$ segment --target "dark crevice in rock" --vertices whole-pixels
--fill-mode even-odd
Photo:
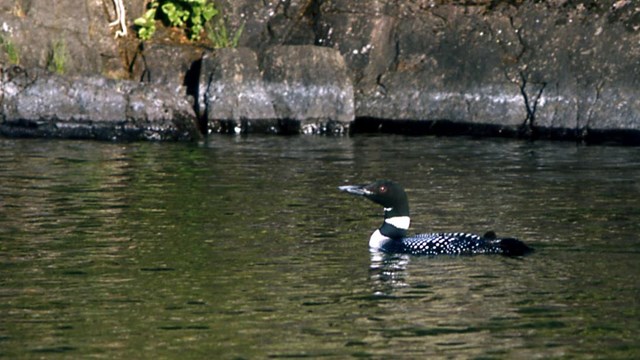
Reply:
[[[392,58],[390,66],[395,71],[399,70],[398,69],[400,64],[401,46],[400,40],[397,38],[397,34],[394,30],[393,51]]]
[[[202,64],[202,60],[201,58],[193,62],[191,66],[185,75],[184,82],[183,84],[186,88],[186,94],[192,99],[194,111],[197,117],[198,127],[201,133],[206,135],[207,131],[206,111],[206,107],[203,115],[199,109],[206,104],[201,104],[202,98],[200,94],[200,79]],[[210,81],[207,82],[207,86]]]
[[[514,23],[514,18],[515,17],[511,16],[509,18],[510,24],[521,46],[519,53],[515,55],[515,61],[516,63],[520,63],[523,57],[527,51],[528,47],[522,34],[523,33],[523,29],[522,27],[518,28]]]
[[[132,53],[130,61],[126,63],[126,69],[129,79],[140,81],[149,81],[144,79],[143,72],[145,72],[147,68],[146,60],[144,57],[144,43],[141,42],[135,49]]]
[[[326,41],[322,37],[323,35],[326,36],[325,29],[321,23],[320,18],[321,10],[320,12],[321,0],[311,0],[308,7],[307,5],[304,15],[308,19],[312,29],[314,37],[314,45],[319,46],[326,46]]]
[[[140,75],[137,80],[141,82],[151,82],[151,72],[148,65],[144,51],[144,43],[141,43],[139,49],[134,58],[134,60],[130,66],[130,73],[132,73],[133,75],[135,63],[137,62],[138,58],[142,65],[142,70]]]
[[[602,89],[604,85],[604,81],[601,81],[594,85],[595,97],[592,103],[588,104],[589,108],[586,113],[584,124],[581,123],[580,115],[581,113],[579,110],[577,113],[577,120],[576,129],[577,139],[582,142],[588,142],[588,139],[591,138],[590,133],[590,128],[593,117],[593,114],[597,105],[600,100],[601,94]]]
[[[379,74],[376,78],[377,91],[379,95],[384,96],[387,94],[387,89],[382,79],[384,74]]]
[[[520,72],[521,82],[520,89],[526,111],[526,117],[520,128],[520,136],[531,139],[535,139],[537,135],[536,112],[539,101],[546,86],[546,82],[540,83],[537,92],[531,100],[527,92],[527,84],[528,86],[527,76],[524,72]]]
[[[313,16],[312,27],[314,34],[314,45],[319,46],[325,46],[329,47],[333,45],[333,29],[331,25],[322,19],[320,5],[316,1],[316,5],[309,8],[308,10],[310,15]]]

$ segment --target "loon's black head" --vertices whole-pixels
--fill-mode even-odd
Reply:
[[[340,186],[339,189],[351,194],[363,196],[384,207],[384,221],[381,227],[372,234],[369,244],[371,248],[379,249],[387,242],[392,239],[399,239],[405,237],[410,224],[409,209],[407,196],[404,190],[400,185],[388,180],[379,180],[367,185],[352,185]]]
[[[402,187],[396,183],[389,180],[379,180],[367,185],[348,185],[339,187],[340,190],[351,194],[363,196],[376,203],[383,206],[385,211],[385,218],[388,218],[400,216],[409,216],[409,208],[407,195]]]

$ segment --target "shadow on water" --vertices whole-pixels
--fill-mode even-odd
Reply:
[[[39,357],[190,358],[394,357],[399,358],[462,357],[494,358],[515,357],[638,357],[640,274],[639,210],[640,154],[632,148],[574,146],[563,144],[388,136],[339,137],[213,137],[205,144],[109,143],[0,139],[0,356],[11,358]],[[537,249],[533,255],[517,258],[499,256],[419,257],[370,254],[366,246],[369,236],[382,220],[379,207],[337,192],[338,185],[368,181],[379,178],[392,178],[406,187],[412,206],[412,231],[496,231],[499,235],[519,237]]]

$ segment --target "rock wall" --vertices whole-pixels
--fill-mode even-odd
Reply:
[[[167,86],[130,81],[118,81],[106,79],[102,77],[64,77],[42,71],[26,72],[20,68],[14,67],[4,71],[2,81],[2,100],[1,109],[3,117],[0,123],[0,134],[15,137],[41,137],[109,140],[190,140],[199,138],[200,134],[192,104],[183,96]]]
[[[175,95],[189,100],[198,118],[200,130],[212,132],[328,133],[381,131],[436,134],[455,134],[568,139],[589,142],[612,141],[640,145],[640,3],[629,0],[472,1],[438,0],[296,0],[269,2],[244,0],[215,2],[226,16],[230,31],[245,23],[239,49],[212,50],[207,43],[187,44],[174,30],[160,31],[156,38],[140,47],[132,32],[132,19],[143,13],[144,0],[127,2],[129,36],[114,40],[115,28],[108,26],[115,16],[113,1],[57,0],[46,2],[0,0],[0,31],[4,39],[12,40],[22,53],[20,66],[48,68],[52,43],[59,37],[65,40],[71,55],[67,74],[124,78],[168,86]],[[6,51],[0,53],[3,69],[9,66]]]

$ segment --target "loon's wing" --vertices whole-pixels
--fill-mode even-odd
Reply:
[[[463,233],[429,233],[427,234],[420,234],[401,239],[396,245],[397,251],[417,255],[437,255],[441,254],[462,255],[495,253],[511,256],[520,256],[526,254],[534,250],[519,240],[511,238],[496,238],[495,235],[487,237],[482,237],[475,234]]]
[[[405,252],[417,255],[459,254],[492,253],[497,253],[501,252],[499,247],[479,236],[474,234],[464,233],[430,233],[426,234],[420,234],[401,239]]]

